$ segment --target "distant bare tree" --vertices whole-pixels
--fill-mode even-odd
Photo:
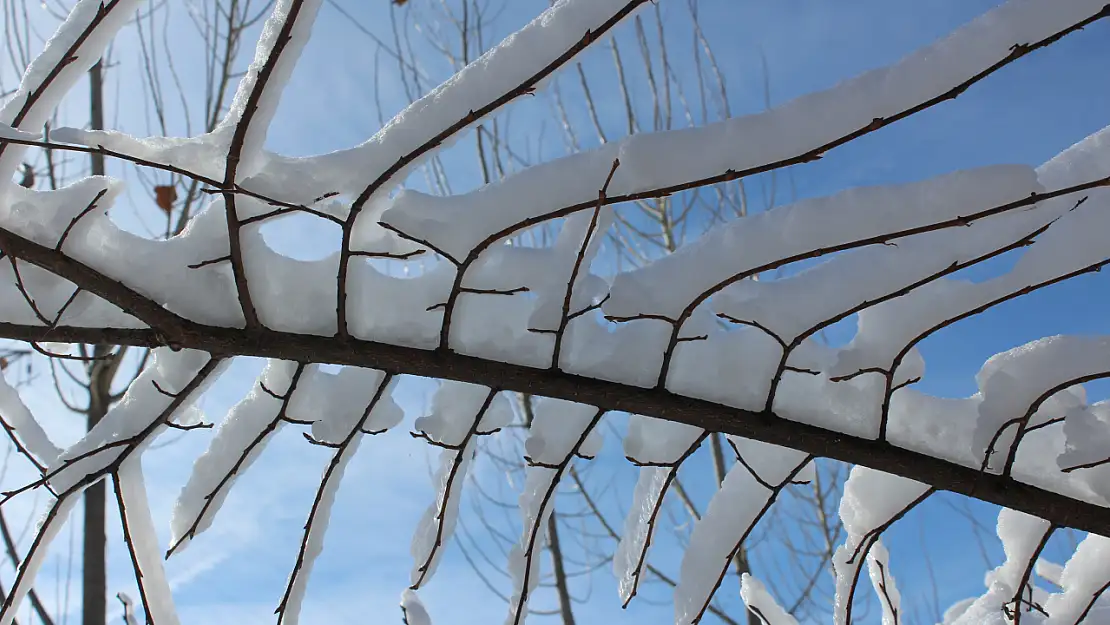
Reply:
[[[125,61],[122,66],[108,57],[88,70],[89,98],[88,129],[104,130],[106,114],[114,107],[104,93],[112,70],[136,72],[142,81],[130,86],[144,88],[147,126],[141,132],[168,136],[173,132],[210,132],[226,111],[229,86],[242,72],[241,46],[244,34],[261,21],[271,9],[274,0],[206,0],[191,10],[176,13],[172,4],[159,2],[130,20],[139,41],[138,64]],[[71,412],[84,416],[89,431],[100,422],[147,363],[150,350],[101,343],[81,344],[68,354],[55,354],[36,346],[35,350],[49,368],[59,401]],[[105,625],[107,616],[107,572],[106,491],[103,481],[90,486],[84,493],[85,511],[82,532],[82,624]],[[196,180],[170,173],[166,181],[140,167],[125,166],[124,174],[135,176],[149,203],[149,215],[158,215],[166,221],[157,236],[168,238],[180,233],[203,198],[203,186]],[[60,2],[51,4],[19,0],[4,0],[10,62],[17,73],[30,62],[32,49],[44,44],[39,28],[43,11],[59,23],[71,8]],[[59,163],[57,151],[47,146],[30,154],[30,162],[24,165],[22,187],[56,190],[88,174],[101,177],[108,173],[104,152],[89,153],[87,170],[66,156]],[[185,88],[174,64],[199,62],[204,62],[206,90],[199,94]],[[196,31],[195,38],[182,46],[168,34],[171,26],[181,21],[185,15]],[[37,598],[32,598],[39,617],[45,621],[50,617]],[[45,128],[59,125],[57,114]]]

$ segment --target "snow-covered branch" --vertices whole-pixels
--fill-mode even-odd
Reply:
[[[997,355],[983,365],[973,397],[945,400],[916,390],[926,366],[918,347],[925,339],[978,313],[1110,265],[1110,126],[1039,166],[999,165],[963,170],[907,184],[857,188],[715,223],[701,238],[632,270],[614,266],[605,239],[620,223],[619,205],[691,191],[826,157],[842,146],[957,97],[1002,69],[1110,15],[1106,0],[1012,0],[900,62],[761,113],[691,129],[639,134],[521,170],[466,194],[433,196],[401,188],[409,173],[484,119],[537,90],[638,9],[645,0],[563,0],[412,105],[360,146],[299,159],[268,153],[262,147],[294,67],[308,40],[322,0],[278,0],[226,115],[212,132],[195,137],[138,139],[113,131],[62,129],[42,139],[35,132],[84,70],[98,58],[139,2],[80,0],[0,114],[0,171],[14,172],[20,150],[36,147],[96,154],[179,175],[205,187],[210,201],[178,235],[155,241],[124,230],[108,216],[123,186],[97,176],[48,192],[3,183],[0,195],[0,337],[31,342],[115,344],[159,348],[106,418],[68,449],[59,450],[14,390],[0,382],[0,426],[40,476],[3,496],[3,502],[37,488],[54,498],[0,612],[0,625],[10,624],[50,545],[84,487],[112,478],[146,618],[172,624],[177,618],[147,504],[140,457],[166,428],[197,429],[199,397],[235,356],[270,359],[250,392],[224,418],[176,503],[168,557],[209,527],[235,483],[285,425],[307,427],[303,438],[329,453],[277,613],[280,623],[296,624],[343,475],[364,437],[385,432],[403,421],[395,384],[403,375],[440,379],[431,412],[416,421],[412,436],[440,449],[435,496],[412,536],[413,568],[401,610],[409,623],[429,622],[415,591],[429,584],[457,524],[463,486],[482,437],[495,436],[512,421],[506,390],[540,396],[524,445],[525,480],[519,502],[523,531],[508,556],[510,624],[527,616],[555,496],[574,462],[591,460],[601,447],[599,423],[610,413],[631,413],[623,451],[640,472],[613,564],[625,605],[640,587],[660,511],[681,467],[711,435],[727,434],[737,459],[692,531],[675,588],[676,621],[699,623],[739,550],[784,491],[809,478],[817,457],[854,463],[839,510],[848,538],[835,553],[836,623],[850,623],[857,584],[866,564],[887,625],[902,623],[901,601],[880,536],[907,512],[941,489],[1003,505],[998,528],[1008,561],[988,577],[988,590],[952,622],[990,613],[1016,625],[1035,611],[1051,623],[1082,620],[1110,585],[1100,535],[1110,536],[1110,413],[1105,402],[1089,405],[1082,384],[1110,377],[1110,338],[1051,336]],[[338,230],[331,247],[307,261],[278,252],[262,234],[262,227],[293,213]],[[1061,592],[1051,595],[1030,581],[1051,532],[1064,526],[1092,532],[1059,576]],[[744,573],[740,592],[750,610],[768,623],[796,623],[758,580]],[[1018,256],[1015,265],[989,280],[967,282],[960,273],[1007,255]],[[849,342],[835,347],[817,339],[823,331],[855,315],[859,326]],[[557,233],[551,244],[520,244],[537,227]],[[397,278],[386,265],[422,262],[421,271]]]

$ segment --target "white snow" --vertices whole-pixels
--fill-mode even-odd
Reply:
[[[1000,512],[997,525],[997,534],[1003,545],[1005,556],[1003,564],[987,574],[984,581],[987,590],[980,597],[967,600],[949,610],[943,622],[955,625],[978,625],[982,623],[1004,625],[1013,621],[1005,613],[1014,611],[1016,598],[1024,600],[1021,606],[1021,622],[1039,624],[1053,622],[1051,605],[1054,598],[1045,589],[1037,585],[1032,575],[1036,562],[1038,548],[1052,528],[1048,522],[1026,514],[1004,508]],[[1025,602],[1030,602],[1048,609],[1048,619],[1038,611],[1031,610]],[[1083,622],[1098,625],[1106,622],[1099,618]],[[1028,585],[1023,587],[1023,579]]]
[[[614,158],[622,161],[609,191],[611,196],[659,188],[733,171],[738,171],[797,156],[870,124],[874,119],[889,116],[944,93],[1009,55],[1012,46],[1036,41],[1101,10],[1101,0],[1078,0],[1063,7],[1050,0],[1025,0],[1006,3],[895,64],[865,73],[827,90],[803,96],[764,113],[737,118],[698,128],[640,135],[530,168],[472,193],[446,200],[407,192],[382,219],[415,237],[427,240],[456,257],[464,256],[488,235],[530,218],[553,214],[568,206],[589,207]],[[613,3],[596,3],[600,11]],[[530,198],[530,202],[517,201],[523,194]],[[582,184],[583,180],[596,180],[598,184]],[[640,302],[632,301],[628,308],[637,308]]]
[[[979,283],[950,279],[934,281],[904,296],[870,307],[859,314],[858,333],[841,354],[831,375],[848,375],[859,370],[873,367],[890,368],[899,352],[946,321],[999,301],[1010,294],[1042,284],[1110,258],[1110,250],[1097,234],[1108,222],[1110,195],[1104,188],[1084,192],[1087,202],[1072,211],[1080,197],[1065,196],[1037,204],[1035,209],[1020,212],[1003,220],[995,217],[982,221],[982,230],[1019,224],[1018,232],[1059,217],[1023,254],[1011,271],[996,278]],[[1073,145],[1037,169],[1037,180],[1044,189],[1059,189],[1110,175],[1110,126]],[[1029,216],[1027,221],[1021,216],[1039,214],[1040,218]],[[988,252],[991,248],[980,248],[978,253]]]
[[[848,621],[848,613],[851,608],[849,599],[865,561],[867,552],[879,537],[876,532],[929,491],[929,485],[877,471],[858,465],[853,467],[843,489],[839,512],[847,536],[844,544],[837,548],[832,562],[835,573],[836,591],[833,616],[836,625],[845,625]]]
[[[86,207],[95,201],[98,209],[82,217],[71,230],[63,247],[64,251],[70,252],[86,243],[95,223],[104,220],[106,211],[123,190],[120,182],[101,176],[89,176],[57,190],[41,191],[19,187],[9,193],[11,205],[6,207],[2,214],[3,224],[7,229],[44,246],[55,247],[69,224],[85,211]]]
[[[141,0],[116,0],[106,3],[101,0],[80,0],[73,5],[65,19],[26,69],[17,90],[0,110],[0,123],[26,132],[37,132],[42,128],[66,93],[84,77],[89,69],[98,61],[117,33],[132,17]],[[15,186],[10,177],[19,165],[26,147],[7,143],[0,158],[0,194]]]
[[[594,303],[603,294],[602,289],[607,290],[607,284],[582,279],[589,276],[589,269],[600,248],[602,240],[615,219],[614,211],[608,206],[598,211],[587,211],[570,216],[565,220],[547,261],[549,265],[535,289],[537,300],[529,322],[531,328],[551,330],[557,330],[564,321],[564,316],[568,316]],[[564,311],[568,287],[577,264],[577,270],[568,309]]]
[[[175,550],[185,547],[190,539],[208,528],[237,478],[252,465],[265,448],[270,439],[285,423],[280,419],[281,401],[263,389],[262,385],[278,396],[284,396],[295,389],[293,382],[298,368],[295,362],[270,360],[249,394],[231,409],[226,418],[221,422],[206,451],[197,458],[189,478],[176,501],[171,522],[170,544]]]
[[[1011,596],[1017,595],[1027,571],[1031,571],[1038,553],[1038,549],[1045,535],[1052,530],[1049,522],[1021,512],[1004,508],[999,513],[997,525],[997,534],[1002,544],[1006,558],[1003,564],[987,574],[985,584],[989,587],[997,584],[1009,589]]]
[[[702,435],[704,430],[696,427],[671,421],[638,415],[631,415],[628,424],[628,431],[624,439],[624,452],[626,456],[639,463],[671,464],[677,462]]]
[[[206,376],[198,378],[211,358],[208,354],[191,350],[171,351],[168,347],[154,350],[149,363],[130,386],[122,399],[82,438],[63,452],[48,468],[49,480],[56,492],[62,493],[130,457],[136,457],[167,429],[165,423],[159,421],[165,411],[170,410],[175,398],[167,394],[180,394],[193,384],[192,392],[182,398],[184,407],[189,405],[189,399],[199,397],[215,380],[226,367],[226,362],[220,363]],[[166,422],[181,411],[181,407],[166,415]]]
[[[1075,470],[1072,475],[1083,481],[1095,492],[1103,498],[1110,501],[1110,463],[1097,464],[1110,458],[1110,402],[1104,401],[1089,406],[1077,408],[1068,411],[1063,426],[1063,433],[1065,440],[1065,448],[1056,460],[1056,466],[1061,469],[1067,469],[1090,464],[1089,468]]]
[[[564,343],[565,356],[562,360],[561,367],[565,372],[646,388],[655,386],[665,350],[670,335],[671,325],[657,320],[639,320],[606,327],[583,315],[571,324]]]
[[[603,307],[605,314],[622,317],[651,314],[676,319],[699,297],[717,292],[729,281],[784,258],[934,223],[1024,198],[1037,189],[1035,172],[1029,167],[1011,165],[961,171],[913,184],[854,188],[828,197],[808,200],[745,217],[713,229],[697,241],[641,269],[623,273],[614,280],[611,297]]]
[[[462,491],[476,448],[476,437],[488,434],[509,424],[514,418],[506,397],[485,387],[457,382],[442,382],[433,397],[430,415],[417,418],[414,428],[436,443],[452,447],[443,450],[433,480],[436,487],[436,500],[427,509],[418,522],[411,544],[411,552],[414,562],[411,577],[411,584],[421,585],[433,576],[447,543],[453,535],[457,520]]]
[[[443,317],[442,309],[428,309],[445,302],[450,291],[454,273],[451,267],[445,263],[438,264],[425,274],[415,278],[405,278],[389,276],[375,268],[368,260],[356,258],[351,261],[349,272],[348,314],[349,330],[353,336],[368,340],[381,340],[394,344],[429,349],[437,346]],[[334,283],[334,276],[328,280]]]
[[[695,525],[682,559],[679,582],[675,590],[675,621],[677,625],[691,625],[699,621],[723,577],[723,573],[732,563],[732,557],[755,524],[775,500],[782,488],[810,459],[805,453],[751,440],[733,438],[743,461],[733,465],[702,516]],[[762,483],[772,486],[777,490],[768,489]]]
[[[1063,392],[1087,378],[1110,377],[1110,337],[1055,336],[1038,340],[993,357],[984,364],[977,377],[982,398],[978,408],[978,419],[972,441],[973,451],[981,458],[999,431],[1011,420],[1027,418],[1026,427],[1042,423],[1050,418],[1064,416],[1069,410],[1085,405],[1085,396],[1080,389]],[[1004,462],[1017,435],[1017,426],[1009,426],[994,444],[990,467],[998,469]],[[1051,403],[1042,400],[1047,394],[1055,400]]]
[[[971,442],[978,418],[978,405],[982,398],[978,394],[969,398],[951,399],[934,397],[908,387],[894,394],[891,403],[889,427],[889,439],[901,447],[976,469],[980,468],[982,455],[973,453]]]
[[[300,613],[314,564],[324,547],[324,541],[336,495],[342,483],[343,476],[349,462],[357,452],[363,437],[359,432],[371,418],[369,414],[372,410],[364,409],[366,416],[350,425],[342,444],[325,470],[311,511],[304,527],[305,532],[297,565],[292,572],[287,591],[278,622],[284,625],[295,625],[300,622]]]
[[[54,247],[71,222],[80,215],[64,242],[63,251],[70,257],[127,286],[173,312],[196,321],[221,326],[242,326],[242,320],[228,263],[222,262],[195,268],[189,267],[228,255],[228,243],[221,199],[214,202],[192,219],[181,234],[164,241],[146,239],[120,229],[106,214],[112,200],[121,190],[120,185],[105,178],[91,177],[55,191],[38,192],[19,188],[10,193],[11,202],[0,207],[0,226],[41,245]],[[51,319],[70,296],[73,286],[56,278],[44,285],[31,285],[36,302],[44,300],[40,308]],[[91,314],[93,298],[78,298],[67,312],[67,320],[73,325],[92,324],[94,328],[106,321]],[[8,280],[4,286],[12,291],[8,300],[22,305],[22,298]],[[119,327],[136,327],[129,323],[120,321],[117,312],[107,324]],[[106,194],[96,201],[96,210],[82,214],[102,190]]]
[[[9,140],[38,140],[42,138],[42,134],[37,132],[30,132],[16,129],[6,124],[0,124],[0,139]]]
[[[520,541],[511,548],[508,558],[508,569],[512,583],[507,624],[519,625],[527,614],[528,597],[540,582],[540,554],[546,534],[548,520],[553,510],[553,499],[564,469],[575,455],[591,456],[599,451],[601,443],[600,433],[596,426],[603,412],[592,406],[548,398],[535,402],[534,419],[525,442],[525,452],[533,465],[526,468],[525,482],[519,500],[523,529]]]
[[[35,578],[50,552],[49,546],[66,523],[70,514],[79,501],[78,497],[69,497],[54,501],[46,516],[41,519],[35,529],[37,546],[24,555],[16,580],[8,594],[5,606],[12,606],[0,613],[0,625],[11,625],[16,615],[18,607],[34,585]]]
[[[1063,592],[1051,595],[1044,605],[1050,616],[1045,625],[1069,625],[1076,622],[1080,615],[1084,613],[1095,598],[1110,581],[1110,539],[1090,533],[1080,544],[1064,568],[1058,580]],[[1110,598],[1102,595],[1101,606],[1107,606]]]
[[[140,456],[132,456],[121,463],[115,479],[121,511],[129,538],[128,548],[131,552],[136,569],[136,576],[140,578],[145,599],[144,606],[148,621],[160,624],[175,625],[179,622],[171,589],[164,570],[162,553],[150,509]]]
[[[138,138],[116,130],[89,130],[77,128],[61,127],[51,130],[51,141],[105,149],[133,160],[139,160],[173,166],[200,176],[222,182],[224,165],[230,142],[230,135],[202,135],[198,137],[182,138],[157,136]]]
[[[236,182],[256,171],[261,163],[260,157],[267,133],[286,85],[312,31],[312,27],[323,0],[278,0],[264,25],[256,47],[255,56],[245,75],[240,81],[236,92],[223,119],[212,133],[216,135],[232,134],[249,116],[249,123],[244,138]],[[263,84],[262,71],[269,61],[270,68]]]
[[[472,114],[527,81],[578,43],[588,31],[595,31],[627,4],[630,0],[559,0],[541,15],[472,62],[457,74],[404,109],[371,138],[357,147],[300,161],[297,169],[310,172],[313,178],[325,180],[329,191],[358,192],[367,183],[388,170],[399,159],[434,138],[443,129],[464,120],[469,128],[482,120]],[[415,159],[393,177],[394,184],[401,182],[409,171],[422,163],[424,159]],[[445,147],[464,133],[459,132],[440,146]],[[534,85],[537,90],[543,88],[547,80]]]
[[[61,454],[61,450],[51,441],[48,435],[24,403],[15,389],[9,385],[4,376],[0,374],[0,420],[4,422],[5,429],[10,429],[17,443],[21,445],[41,464],[51,463]]]
[[[595,428],[598,409],[592,406],[559,400],[547,399],[536,403],[534,420],[529,431],[529,435],[525,442],[525,452],[532,462],[551,465],[559,464],[572,455],[594,456],[599,450],[602,440],[600,431]]]
[[[898,625],[901,621],[902,616],[901,607],[901,596],[889,567],[889,552],[881,541],[876,541],[869,549],[867,559],[869,576],[876,593],[882,612],[882,625]]]
[[[405,625],[432,625],[432,621],[426,609],[416,593],[410,589],[406,589],[402,594],[400,606],[402,610]]]
[[[688,327],[684,334],[705,334],[707,340],[680,343],[675,351],[666,386],[672,392],[746,409],[759,411],[763,409],[783,352],[781,345],[773,338],[762,331],[749,327],[740,327],[726,331],[718,327],[695,331]]]
[[[999,354],[984,363],[972,398],[942,399],[905,387],[926,371],[916,344],[952,319],[1110,263],[1110,190],[1065,196],[989,217],[985,210],[1110,175],[1110,126],[1038,167],[1000,164],[907,184],[853,189],[740,218],[667,256],[628,272],[601,271],[602,244],[616,217],[597,197],[618,158],[608,196],[644,193],[792,159],[945,93],[1011,54],[1103,9],[1106,0],[1012,0],[899,62],[761,113],[692,129],[641,135],[540,164],[463,195],[438,197],[399,188],[413,169],[478,123],[491,103],[527,95],[550,79],[537,77],[627,5],[630,0],[559,0],[536,19],[396,116],[367,142],[331,154],[295,159],[264,151],[267,133],[323,0],[277,0],[223,122],[207,136],[136,138],[114,131],[55,130],[51,138],[223,179],[234,133],[245,132],[234,183],[277,202],[236,193],[235,210],[245,220],[304,203],[331,225],[345,220],[352,249],[345,314],[354,337],[649,387],[817,426],[848,436],[872,438],[881,419],[889,417],[888,442],[966,467],[978,467],[990,446],[989,470],[999,472],[1015,440],[1014,418],[1032,428],[1062,420],[1062,427],[1036,428],[1015,452],[1014,479],[1085,501],[1110,502],[1110,464],[1069,470],[1106,459],[1110,445],[1110,402],[1090,404],[1079,382],[1110,376],[1110,338],[1051,336]],[[397,376],[370,369],[271,360],[247,396],[230,410],[178,496],[171,523],[170,550],[180,549],[210,525],[234,484],[288,420],[311,426],[310,439],[332,449],[280,618],[296,624],[344,471],[364,436],[397,427],[404,414],[392,395]],[[106,418],[67,450],[59,450],[8,382],[0,378],[0,415],[15,440],[48,469],[49,485],[63,494],[11,593],[18,605],[86,482],[116,477],[150,620],[173,625],[177,620],[141,473],[142,454],[170,423],[190,426],[204,419],[197,401],[228,364],[200,351],[160,349]],[[224,196],[201,206],[181,235],[157,242],[123,231],[107,214],[124,190],[120,181],[92,176],[56,190],[40,191],[0,183],[0,229],[60,253],[190,322],[230,329],[245,324],[231,270]],[[815,477],[808,454],[732,436],[743,462],[734,465],[690,535],[675,593],[676,621],[690,625],[701,618],[736,550],[786,483]],[[462,492],[479,438],[509,424],[514,416],[500,388],[444,381],[414,430],[442,450],[432,479],[436,495],[413,533],[411,584],[421,586],[431,577],[456,526]],[[600,452],[602,407],[540,398],[523,448],[529,463],[519,501],[523,533],[509,554],[510,624],[521,622],[540,579],[540,558],[555,495],[568,463]],[[131,17],[139,0],[79,0],[0,112],[0,139],[31,139]],[[329,337],[336,334],[340,250],[334,240],[310,261],[294,259],[267,244],[259,224],[241,231],[245,273],[261,322],[272,331]],[[887,625],[902,608],[878,531],[931,491],[927,484],[855,466],[845,486],[839,512],[847,537],[834,556],[837,625],[847,623],[850,595],[866,562]],[[632,414],[622,448],[641,468],[612,566],[623,601],[635,595],[658,511],[681,462],[704,440],[704,429]],[[143,328],[142,320],[27,261],[0,262],[0,320],[14,325]],[[1007,562],[988,574],[984,596],[959,603],[943,617],[947,625],[1003,624],[1002,606],[1013,599],[1050,528],[1048,521],[1004,509],[997,523]],[[1045,625],[1064,625],[1079,617],[1110,578],[1108,539],[1090,534],[1063,568],[1036,562],[1038,574],[1061,591],[1031,590],[1050,613]],[[771,625],[796,625],[757,579],[744,575],[740,596]],[[1010,271],[976,284],[948,274],[1018,246],[1020,258]],[[857,332],[844,347],[830,347],[815,338],[821,328],[858,312]],[[559,230],[552,246],[527,247],[506,240],[542,222]],[[408,625],[431,625],[417,594],[406,590],[400,602]],[[0,182],[12,176],[26,148],[0,145]],[[421,271],[391,273],[394,264],[363,257],[416,254]],[[760,275],[766,268],[817,260],[785,278]],[[905,235],[969,215],[965,226]],[[464,290],[451,310],[443,310],[455,282]],[[350,200],[366,190],[366,203],[355,217]],[[1107,598],[1088,614],[1105,613]]]
[[[628,430],[623,440],[625,455],[634,462],[658,466],[644,466],[639,469],[639,476],[632,495],[632,503],[626,515],[620,540],[613,558],[613,570],[618,582],[618,593],[626,606],[637,590],[647,559],[646,554],[656,527],[655,520],[661,509],[667,490],[677,474],[681,461],[694,452],[703,440],[705,431],[692,426],[633,414],[628,421]]]
[[[756,613],[766,625],[797,625],[797,620],[783,609],[775,600],[760,581],[748,573],[744,573],[741,578],[741,596],[747,607]]]
[[[666,490],[677,472],[677,468],[656,466],[649,466],[640,468],[637,482],[632,493],[632,504],[626,516],[618,545],[613,557],[613,572],[618,584],[618,594],[623,604],[627,605],[638,588],[647,561],[646,554],[656,527],[655,520],[663,501]]]
[[[323,442],[337,444],[346,439],[352,428],[361,423],[361,429],[367,432],[384,432],[399,424],[403,417],[403,411],[392,399],[392,388],[386,389],[367,415],[368,409],[386,375],[381,371],[352,367],[344,367],[337,373],[328,373],[316,365],[310,365],[304,372],[289,406],[289,417],[312,422],[311,431],[313,438]],[[390,384],[395,386],[397,378],[392,377]]]

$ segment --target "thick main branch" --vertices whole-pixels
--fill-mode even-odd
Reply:
[[[887,443],[863,439],[782,418],[771,412],[754,412],[687,397],[656,389],[646,389],[549,370],[509,364],[446,352],[417,349],[354,339],[222,328],[184,322],[174,334],[181,347],[211,352],[215,357],[250,356],[375,368],[393,373],[460,381],[511,391],[517,391],[593,405],[606,410],[640,414],[761,441],[890,473],[1040,517],[1059,525],[1110,536],[1110,509],[1078,500],[1005,477],[985,473]],[[153,330],[97,329],[58,326],[50,330],[42,327],[0,323],[0,337],[17,340],[94,343],[98,342],[149,347],[161,346],[163,339]]]

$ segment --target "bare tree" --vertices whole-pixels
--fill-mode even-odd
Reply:
[[[189,134],[197,120],[202,131],[211,131],[227,107],[228,87],[237,74],[243,34],[265,16],[273,2],[254,0],[215,0],[203,4],[197,12],[188,12],[197,35],[191,49],[170,43],[169,26],[178,20],[171,5],[159,4],[137,14],[130,23],[138,35],[140,64],[124,66],[123,71],[139,71],[146,94],[147,125],[143,132],[167,135],[175,124]],[[85,417],[89,431],[104,417],[149,360],[149,349],[130,350],[125,346],[98,343],[77,345],[74,354],[56,354],[36,347],[48,364],[59,401],[69,410]],[[104,482],[97,482],[85,490],[82,536],[82,622],[86,625],[105,624],[107,615],[107,569],[106,492]],[[136,175],[150,202],[151,214],[164,216],[165,224],[160,236],[167,238],[180,234],[204,194],[198,181],[173,174],[166,185],[139,168],[123,173]],[[25,164],[23,187],[34,188],[36,179],[42,187],[57,190],[84,175],[103,176],[107,174],[105,154],[98,152],[88,154],[88,170],[63,169],[56,161],[55,151],[45,146],[31,164]],[[19,72],[29,61],[31,47],[41,45],[27,6],[40,4],[17,0],[5,0],[5,17],[21,17],[5,22],[16,33],[9,45]],[[106,74],[119,64],[106,59],[94,64],[88,71],[89,96],[88,128],[94,131],[105,129],[105,117],[113,103],[105,97]],[[173,63],[203,58],[206,70],[205,90],[201,95],[187,92]],[[46,11],[60,23],[69,7],[35,6],[31,11]],[[49,622],[46,610],[35,597],[35,607],[41,620]],[[168,112],[167,98],[180,103],[180,110]],[[57,115],[45,129],[59,125]],[[14,545],[8,551],[14,556]]]
[[[393,191],[416,166],[514,100],[527,97],[626,20],[639,40],[646,38],[640,0],[563,1],[411,106],[364,145],[318,157],[287,159],[262,149],[282,88],[310,34],[320,1],[278,0],[229,110],[209,134],[147,143],[121,133],[69,130],[34,136],[60,98],[97,59],[136,1],[79,2],[60,29],[59,44],[43,51],[4,111],[0,166],[14,171],[26,147],[98,154],[189,178],[209,187],[216,198],[175,238],[148,241],[125,233],[94,209],[115,191],[99,178],[56,190],[31,218],[15,210],[0,216],[0,248],[9,260],[3,337],[154,348],[154,356],[120,402],[78,443],[60,452],[17,397],[1,407],[16,447],[42,474],[6,497],[44,488],[52,500],[0,612],[0,624],[10,622],[75,500],[92,484],[111,478],[147,621],[176,620],[146,499],[140,458],[158,434],[203,426],[190,409],[234,356],[269,357],[269,365],[217,433],[179,499],[169,554],[207,528],[237,478],[283,425],[310,427],[306,440],[330,453],[277,614],[279,622],[295,622],[344,471],[362,441],[402,421],[392,391],[401,375],[444,379],[414,435],[441,449],[437,499],[416,529],[414,586],[430,578],[457,523],[462,482],[455,478],[483,441],[513,423],[505,391],[544,397],[527,403],[521,537],[508,552],[510,622],[520,622],[540,581],[539,556],[559,522],[554,498],[564,480],[580,483],[575,460],[594,457],[612,413],[630,414],[623,450],[640,474],[614,557],[622,599],[632,598],[645,572],[657,510],[683,463],[708,439],[720,486],[694,523],[674,588],[677,621],[701,621],[729,569],[741,568],[741,596],[749,610],[768,624],[797,622],[746,569],[754,530],[795,486],[807,482],[820,509],[837,491],[821,487],[820,457],[855,464],[839,495],[844,541],[832,554],[836,622],[851,622],[859,577],[866,565],[884,621],[898,623],[903,609],[880,535],[940,489],[1003,505],[998,532],[1008,559],[988,576],[989,592],[954,611],[953,623],[1050,619],[1075,624],[1105,608],[1107,519],[1108,404],[1087,402],[1080,385],[1109,376],[1110,339],[1055,336],[997,355],[979,373],[980,394],[960,401],[934,397],[911,388],[922,376],[921,340],[962,320],[1110,263],[1101,236],[1110,177],[1105,129],[1037,169],[1014,165],[963,171],[906,186],[865,188],[749,214],[741,186],[717,187],[740,216],[712,226],[696,241],[607,273],[600,243],[619,227],[617,204],[661,214],[659,201],[832,155],[837,148],[950,100],[1018,61],[1110,16],[1110,8],[1088,0],[1012,2],[898,64],[762,113],[669,133],[662,80],[651,89],[653,129],[522,170],[468,193],[437,195]],[[259,226],[297,212],[334,225],[343,236],[332,257],[296,262],[266,246]],[[1041,567],[1060,593],[1032,583],[1038,560],[1052,534],[1061,526],[1090,531],[1060,575]],[[985,282],[959,281],[954,274],[1012,251],[1023,253],[1011,271]],[[859,313],[856,340],[836,348],[817,339],[824,328]],[[415,594],[407,591],[401,603],[406,621],[428,622]],[[394,279],[386,266],[418,258],[414,276]],[[123,249],[138,248],[151,266],[120,264]],[[763,149],[735,154],[739,135]],[[605,519],[579,486],[591,519]],[[818,259],[805,272],[779,272]],[[725,467],[725,440],[737,461]],[[413,67],[413,94],[424,83]]]

